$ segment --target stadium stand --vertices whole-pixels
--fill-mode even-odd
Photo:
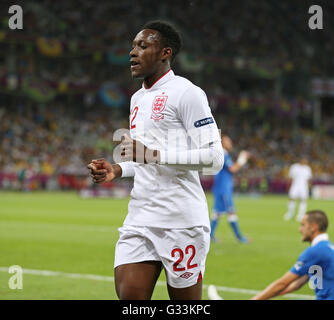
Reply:
[[[128,54],[135,32],[144,22],[157,16],[173,21],[184,33],[184,49],[174,67],[177,74],[184,75],[206,91],[215,117],[222,132],[232,136],[237,150],[246,149],[252,151],[253,159],[240,176],[236,175],[236,188],[241,191],[286,192],[287,167],[302,155],[308,158],[314,174],[313,182],[326,184],[334,180],[334,151],[332,98],[325,103],[310,90],[310,82],[317,77],[331,77],[334,70],[332,33],[334,26],[329,18],[334,8],[328,1],[318,1],[324,8],[326,27],[320,34],[309,32],[307,24],[307,7],[313,3],[307,1],[302,5],[305,10],[295,10],[301,3],[296,0],[286,2],[268,1],[219,1],[211,3],[209,9],[206,1],[172,1],[167,5],[146,0],[137,5],[132,1],[99,1],[99,6],[92,0],[81,2],[79,9],[75,2],[44,0],[24,3],[24,30],[9,31],[7,23],[9,0],[0,2],[0,189],[79,189],[91,185],[87,175],[86,165],[90,159],[112,154],[114,146],[112,139],[114,129],[128,128],[128,111],[129,97],[142,85],[130,78]],[[323,105],[321,122],[317,121],[315,110],[319,100]],[[203,177],[203,187],[210,188],[211,179]],[[182,14],[187,10],[187,20]]]

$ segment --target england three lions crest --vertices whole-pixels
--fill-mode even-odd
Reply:
[[[164,114],[162,113],[165,108],[168,97],[169,96],[156,96],[153,101],[152,106],[151,120],[152,119],[157,121],[164,118]]]

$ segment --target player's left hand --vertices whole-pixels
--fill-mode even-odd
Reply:
[[[252,155],[249,151],[243,150],[239,153],[242,154],[244,154],[248,161],[250,159]]]
[[[146,147],[144,144],[137,140],[132,139],[127,135],[125,134],[123,140],[121,144],[122,152],[121,151],[122,160],[127,161],[132,161],[140,163],[158,163],[160,159],[160,155],[159,151],[155,150],[152,150]]]
[[[247,150],[242,150],[239,154],[237,160],[237,162],[241,167],[245,165],[251,156],[250,152],[246,151]]]

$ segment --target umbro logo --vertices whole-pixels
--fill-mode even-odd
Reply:
[[[189,278],[194,274],[190,272],[186,272],[181,275],[180,276],[181,278],[188,279]]]

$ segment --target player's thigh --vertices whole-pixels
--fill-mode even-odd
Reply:
[[[168,283],[167,285],[169,296],[171,300],[201,300],[202,298],[202,281],[198,281],[195,285],[185,288],[175,288],[171,286]]]
[[[115,268],[115,282],[116,292],[120,300],[146,300],[151,299],[156,282],[159,276],[161,271],[162,265],[160,261],[144,261],[144,262],[124,264],[125,265],[120,265]]]
[[[289,193],[289,197],[291,200],[295,200],[300,199],[301,195],[301,191],[298,187],[294,186],[290,188]]]
[[[227,212],[229,214],[234,214],[236,212],[232,193],[227,193],[223,195],[223,199],[225,212]]]
[[[147,236],[146,228],[133,226],[123,225],[119,230],[120,237],[116,244],[115,253],[115,260],[114,264],[115,272],[115,281],[116,291],[120,299],[149,299],[151,296],[156,282],[161,270],[162,265],[159,257],[151,241]]]
[[[221,213],[227,212],[228,208],[227,204],[226,203],[224,194],[217,194],[216,196],[215,194],[215,199],[213,208],[213,212],[218,213],[218,214]]]

